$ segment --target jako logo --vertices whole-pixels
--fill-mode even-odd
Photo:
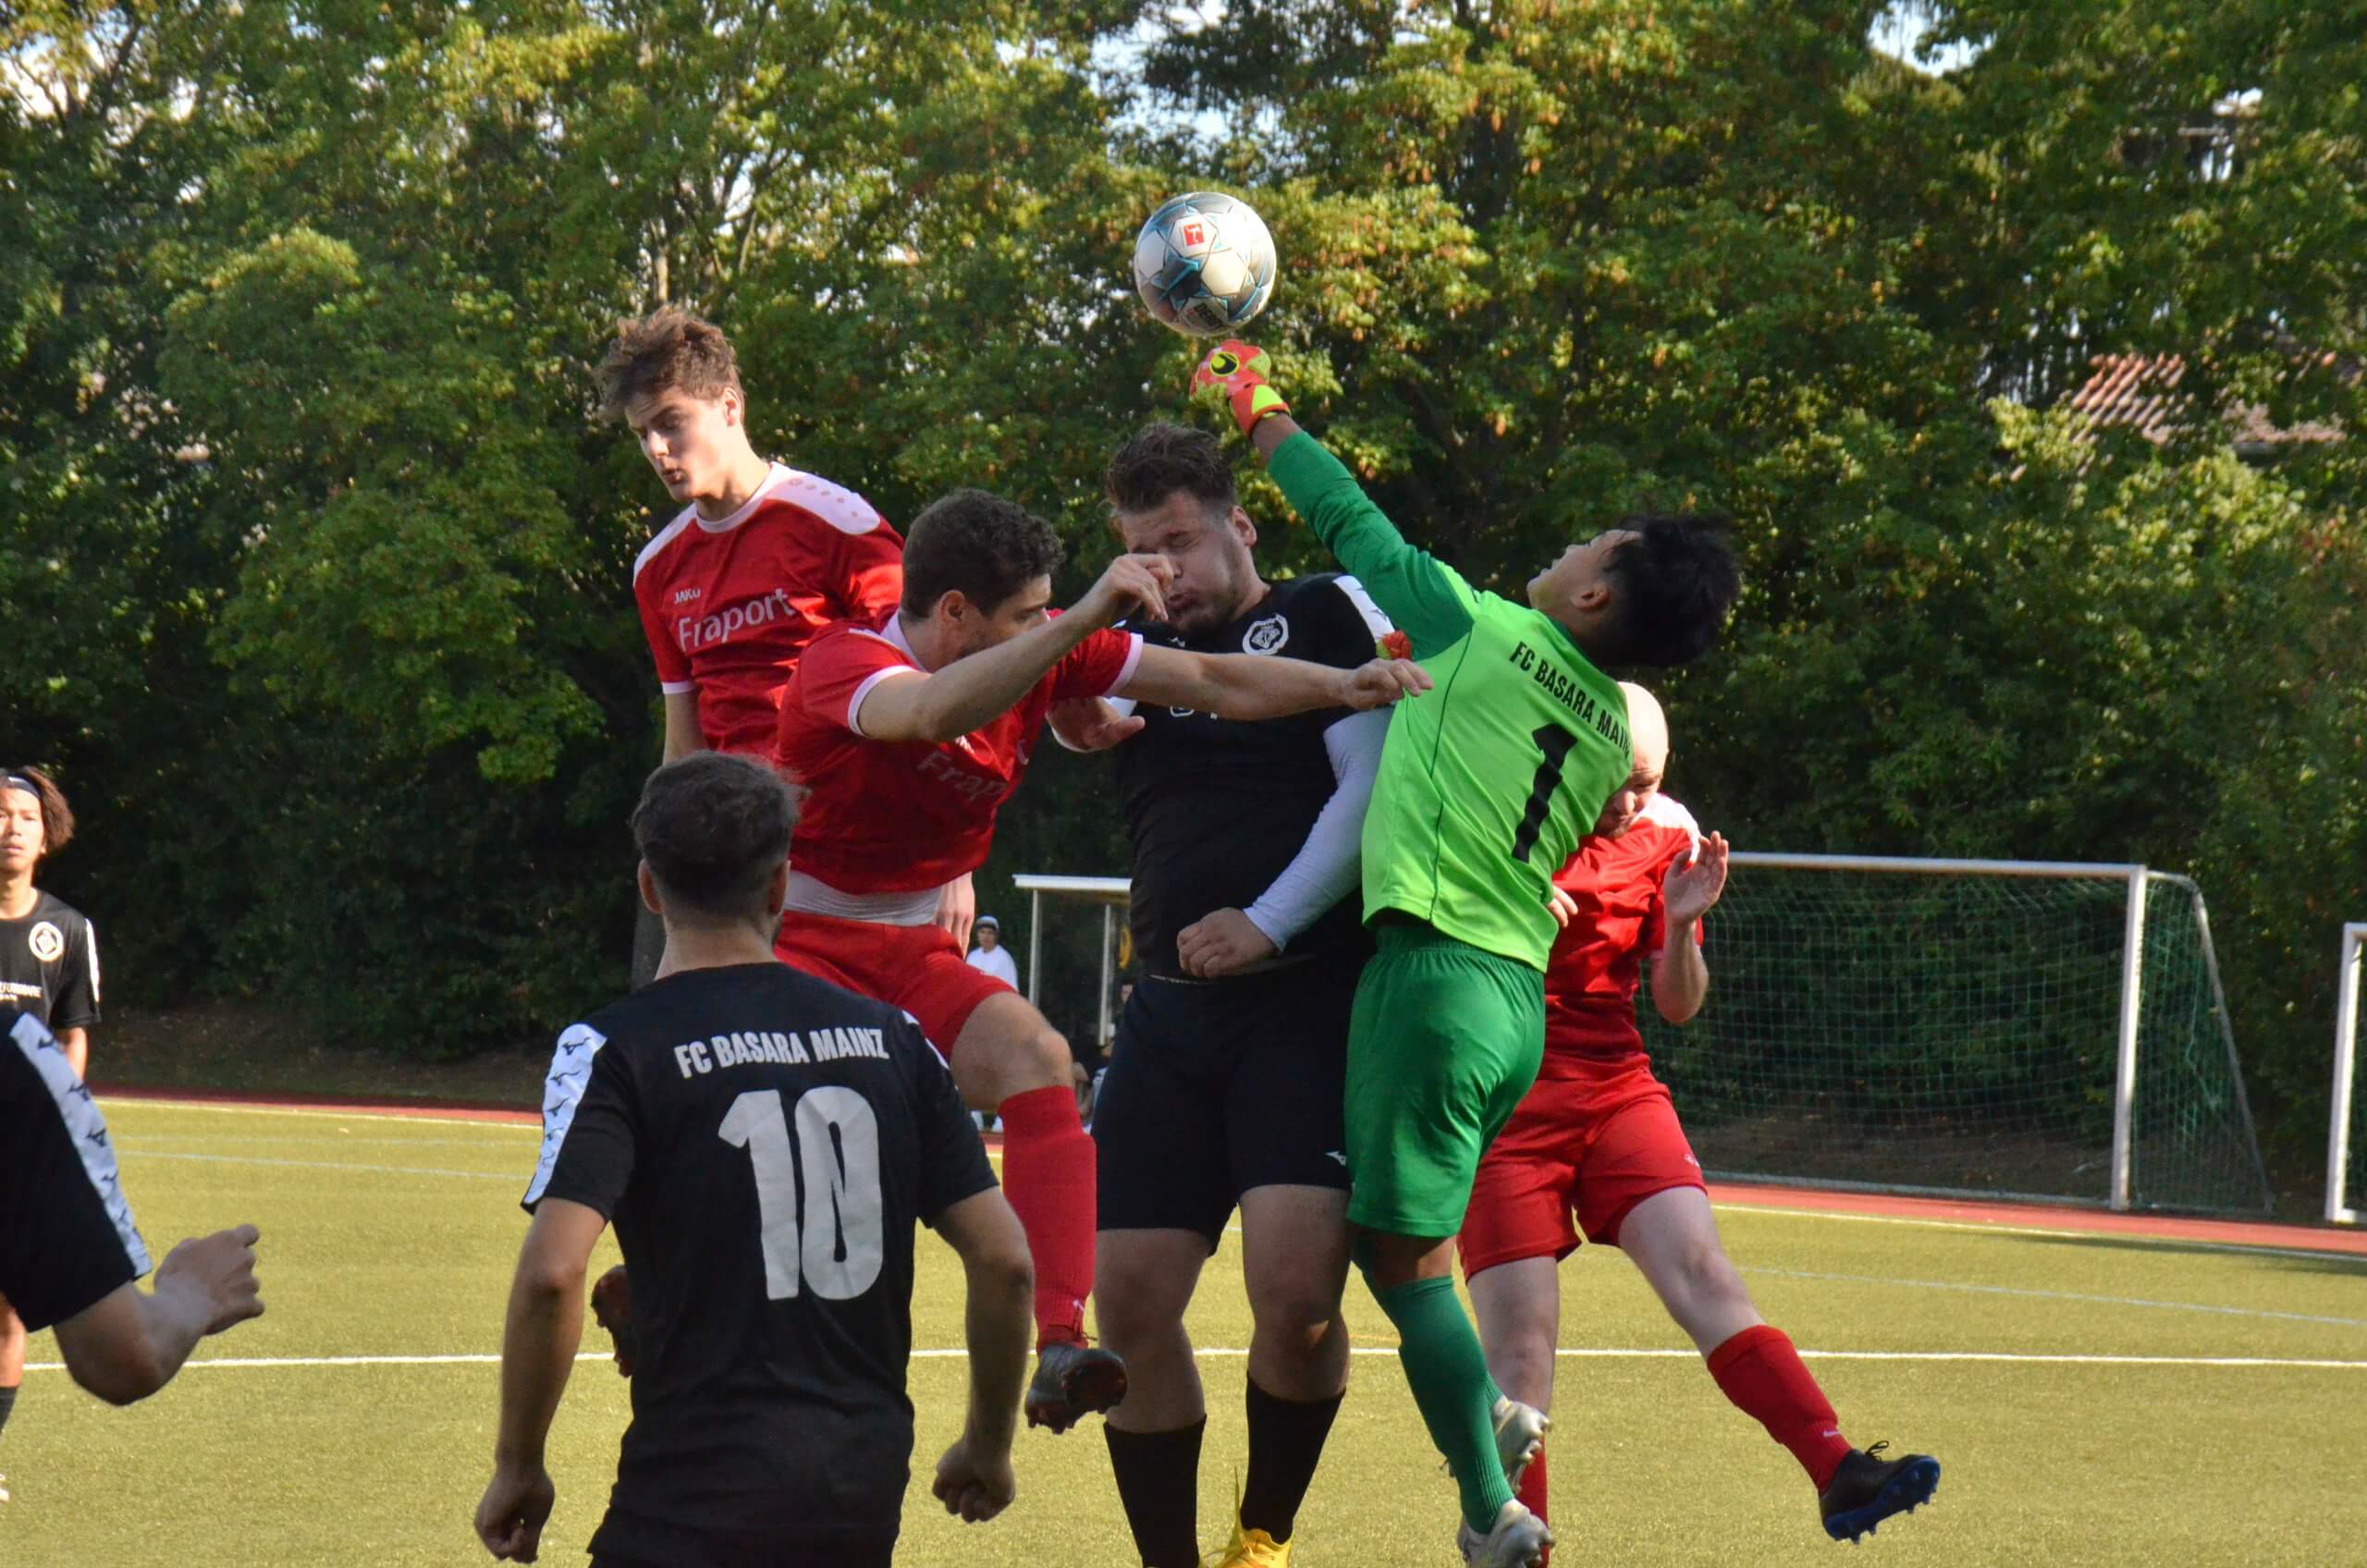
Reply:
[[[678,644],[684,653],[728,641],[740,631],[792,616],[796,611],[787,589],[776,589],[765,596],[729,606],[721,613],[702,618],[681,618],[675,622]]]

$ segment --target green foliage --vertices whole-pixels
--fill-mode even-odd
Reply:
[[[1061,521],[1082,574],[1107,553],[1098,472],[1129,427],[1178,408],[1192,353],[1135,310],[1122,268],[1135,225],[1162,195],[1211,183],[1250,193],[1277,234],[1285,271],[1261,336],[1296,404],[1416,534],[1481,582],[1515,583],[1564,543],[1639,506],[1731,511],[1748,594],[1726,650],[1665,682],[1677,730],[1677,790],[1744,842],[1775,847],[2141,860],[2195,874],[2213,901],[2240,1044],[2290,1151],[2313,1144],[2335,924],[2367,911],[2367,567],[2359,440],[2233,454],[2209,409],[2239,397],[2281,425],[2363,430],[2361,34],[2339,18],[2260,1],[1924,5],[1935,38],[1980,45],[1945,79],[1876,55],[1865,4],[1742,7],[1724,0],[1241,0],[1189,27],[1140,4],[141,4],[18,6],[0,24],[0,603],[5,751],[62,766],[93,826],[52,875],[108,924],[124,988],[334,998],[342,1027],[443,1048],[533,1038],[622,982],[626,923],[618,826],[655,746],[650,683],[626,584],[661,497],[629,447],[593,422],[589,368],[614,317],[680,299],[733,331],[766,447],[862,489],[900,521],[951,483],[996,485]],[[1116,871],[1124,855],[1103,765],[1059,756],[1010,809],[984,896],[1015,923],[1012,870]],[[2197,410],[2166,447],[2086,435],[2054,407],[2099,352],[2177,353]],[[1248,487],[1276,570],[1322,564],[1259,478]],[[1088,972],[1095,922],[1067,920],[1052,944],[1061,974]]]

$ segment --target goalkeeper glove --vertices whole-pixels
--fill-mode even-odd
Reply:
[[[1193,375],[1192,389],[1196,395],[1212,388],[1226,401],[1239,428],[1247,435],[1257,423],[1269,415],[1289,412],[1289,405],[1262,374],[1267,360],[1261,349],[1231,338],[1212,349]]]

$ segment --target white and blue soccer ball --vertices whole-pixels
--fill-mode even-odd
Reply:
[[[1194,192],[1171,199],[1152,214],[1138,235],[1133,263],[1135,285],[1149,312],[1164,325],[1191,337],[1219,337],[1232,334],[1257,315],[1270,300],[1277,276],[1276,248],[1264,222],[1247,203],[1219,192]]]

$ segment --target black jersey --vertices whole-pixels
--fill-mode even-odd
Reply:
[[[1175,943],[1181,930],[1220,908],[1248,908],[1295,858],[1337,784],[1324,733],[1351,711],[1334,707],[1262,722],[1229,720],[1191,711],[1144,704],[1145,729],[1119,749],[1119,776],[1133,846],[1131,922],[1135,953],[1153,974],[1180,974]],[[1161,624],[1140,628],[1147,643],[1198,653],[1278,655],[1349,669],[1376,658],[1388,624],[1352,578],[1329,573],[1279,582],[1245,616],[1187,641]],[[1290,943],[1293,954],[1338,955],[1365,951],[1359,899],[1352,892]]]
[[[610,1218],[624,1254],[639,1352],[617,1484],[595,1549],[636,1560],[691,1562],[690,1541],[717,1542],[719,1558],[774,1561],[793,1548],[894,1537],[914,1435],[906,1384],[915,1225],[994,1185],[983,1147],[943,1065],[905,1014],[776,962],[681,973],[655,982],[562,1034],[545,1091],[543,1155],[524,1202],[562,1197]]]
[[[93,1100],[47,1029],[30,1012],[0,1006],[0,1290],[30,1329],[39,1330],[79,1314],[151,1267],[119,1184],[112,1142]]]
[[[0,919],[0,1008],[9,1004],[38,1018],[53,1032],[87,1027],[99,1020],[100,974],[96,937],[91,924],[80,913],[45,892],[39,892],[31,913],[19,919]]]

